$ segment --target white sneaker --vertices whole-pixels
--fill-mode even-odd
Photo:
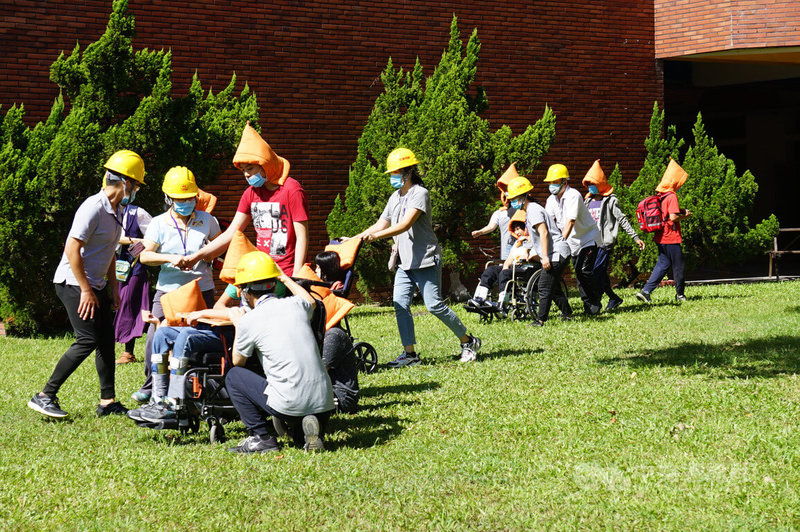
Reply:
[[[477,356],[482,344],[481,340],[478,338],[470,335],[470,341],[461,344],[462,351],[460,359],[461,362],[471,362],[476,360]]]

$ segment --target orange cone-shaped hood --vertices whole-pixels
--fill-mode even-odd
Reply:
[[[198,189],[198,193],[196,205],[196,210],[204,211],[211,214],[216,205],[217,201],[217,197],[210,193],[206,192],[201,189]]]
[[[506,193],[508,185],[515,177],[520,177],[515,167],[516,163],[512,163],[509,167],[500,177],[497,181],[496,185],[502,192]]]
[[[236,231],[234,234],[226,252],[224,262],[219,277],[222,281],[230,284],[234,284],[237,265],[242,257],[247,254],[254,251],[258,251],[257,247],[251,243],[247,237],[240,231]]]
[[[688,173],[684,171],[681,166],[670,157],[670,161],[660,182],[656,189],[659,192],[676,192],[685,182],[688,177]]]
[[[613,193],[613,188],[608,183],[605,175],[600,165],[600,159],[596,160],[583,179],[582,184],[587,187],[591,184],[595,185],[602,196],[607,196]]]
[[[287,160],[277,155],[268,144],[248,122],[243,131],[241,139],[233,159],[233,165],[240,169],[240,164],[258,164],[264,169],[266,180],[275,185],[282,185],[288,176],[290,165]]]
[[[526,223],[527,216],[527,212],[523,209],[517,209],[514,214],[509,221],[508,228],[509,232],[514,236],[511,228],[511,224],[515,222],[519,222]],[[525,234],[527,235],[527,229]]]

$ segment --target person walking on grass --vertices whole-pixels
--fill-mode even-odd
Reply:
[[[608,273],[609,261],[613,246],[616,241],[620,226],[630,236],[642,251],[645,247],[645,243],[640,238],[621,209],[613,188],[608,183],[597,159],[584,178],[582,184],[588,188],[584,201],[589,212],[596,223],[600,232],[601,244],[598,248],[593,273],[596,284],[601,296],[604,292],[609,298],[605,311],[611,311],[618,307],[624,301],[613,291]]]
[[[689,175],[671,158],[669,164],[656,190],[659,193],[661,212],[664,223],[662,229],[654,232],[654,240],[658,247],[658,259],[650,277],[636,297],[646,303],[651,303],[651,294],[657,287],[667,272],[671,269],[676,291],[675,299],[678,303],[686,301],[684,290],[684,275],[685,263],[681,245],[682,239],[680,221],[693,215],[689,210],[680,208],[676,192],[685,182]]]
[[[555,219],[571,251],[575,275],[585,312],[588,316],[600,313],[600,293],[597,288],[593,273],[598,251],[600,234],[596,224],[585,205],[581,193],[568,185],[569,174],[567,169],[562,163],[549,166],[545,181],[548,185],[551,196],[547,200],[545,208]]]
[[[124,415],[128,410],[115,399],[115,351],[113,313],[120,301],[116,277],[115,251],[122,232],[122,204],[130,201],[138,188],[144,184],[145,167],[142,158],[132,151],[122,150],[113,154],[105,164],[104,186],[100,192],[87,198],[79,207],[74,217],[60,262],[54,276],[55,291],[65,308],[75,335],[75,341],[61,357],[44,388],[27,403],[30,408],[51,418],[64,418],[69,414],[60,407],[57,394],[66,380],[91,353],[95,351],[95,363],[100,385],[100,402],[96,411],[99,418],[111,414]]]
[[[385,173],[390,174],[390,182],[395,189],[378,221],[368,228],[352,238],[363,238],[367,242],[394,236],[394,245],[389,267],[393,270],[396,262],[393,297],[396,318],[404,351],[389,366],[395,368],[418,364],[421,360],[415,349],[416,339],[413,319],[410,306],[416,289],[422,294],[426,307],[458,337],[461,344],[461,362],[475,361],[481,346],[481,340],[468,334],[465,326],[457,316],[444,302],[441,295],[441,278],[442,268],[441,251],[432,224],[430,195],[424,184],[417,165],[419,161],[410,149],[398,148],[388,154]]]

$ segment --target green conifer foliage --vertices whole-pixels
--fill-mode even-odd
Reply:
[[[50,79],[61,88],[47,120],[31,129],[24,124],[24,106],[13,106],[0,116],[0,257],[0,317],[14,334],[31,334],[47,327],[63,309],[56,299],[51,283],[74,213],[83,200],[100,189],[105,160],[118,149],[131,149],[145,158],[145,185],[137,195],[136,202],[154,215],[164,211],[161,181],[167,169],[180,164],[192,169],[200,184],[211,182],[230,161],[245,122],[258,120],[257,100],[246,84],[238,96],[234,95],[235,75],[220,93],[204,92],[195,74],[187,96],[172,96],[170,51],[133,50],[134,17],[128,13],[126,0],[115,0],[105,33],[82,51],[78,44],[69,55],[62,53],[50,68]]]
[[[628,187],[623,186],[617,168],[608,181],[614,186],[622,209],[635,225],[635,208],[641,200],[654,193],[672,156],[690,176],[677,193],[680,205],[694,214],[680,223],[688,271],[700,266],[718,267],[737,263],[763,254],[770,246],[771,238],[777,233],[778,222],[774,214],[752,227],[747,216],[751,210],[758,188],[752,173],[748,170],[738,176],[734,163],[718,151],[713,141],[707,134],[700,113],[693,128],[693,139],[684,156],[679,155],[685,141],[677,138],[674,126],[664,127],[664,112],[660,111],[656,102],[652,115],[649,135],[645,142],[647,153],[643,167],[635,181]],[[613,257],[614,274],[624,278],[652,270],[657,258],[657,249],[652,234],[639,233],[648,246],[641,252],[630,239],[620,238],[615,246]]]
[[[471,267],[462,259],[470,247],[465,240],[470,228],[483,226],[487,216],[496,206],[495,180],[514,161],[520,174],[530,173],[540,162],[555,137],[555,114],[546,106],[542,118],[515,137],[507,125],[492,133],[489,123],[478,115],[488,107],[488,99],[481,87],[469,92],[475,78],[480,47],[476,29],[463,47],[455,15],[452,20],[449,44],[434,72],[426,79],[418,59],[412,71],[395,70],[390,58],[381,76],[384,91],[377,99],[359,140],[356,160],[350,170],[349,183],[343,198],[337,195],[334,207],[327,220],[327,230],[332,237],[349,236],[359,232],[376,222],[393,190],[384,171],[386,158],[397,146],[412,149],[419,160],[425,183],[431,194],[434,226],[442,247],[444,265],[462,271]],[[386,264],[390,244],[387,240],[369,244],[370,249],[361,255],[357,265],[362,293],[389,282]]]

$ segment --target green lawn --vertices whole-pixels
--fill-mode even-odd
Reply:
[[[614,314],[565,324],[554,318],[541,330],[506,321],[479,326],[476,316],[457,311],[484,343],[479,361],[464,366],[454,359],[459,347],[449,331],[421,307],[416,319],[424,365],[362,376],[362,407],[357,415],[334,417],[326,454],[309,455],[288,446],[278,455],[236,456],[208,442],[205,426],[194,436],[139,428],[126,418],[95,418],[98,385],[93,363],[86,362],[60,391],[61,404],[72,416],[67,422],[47,421],[24,405],[41,388],[70,340],[0,339],[0,360],[7,371],[0,403],[0,528],[9,529],[393,529],[657,528],[661,529],[800,528],[800,338],[800,282],[688,288],[689,302],[675,306],[671,287],[655,291],[653,305],[643,306],[624,290],[625,304]],[[355,335],[376,345],[383,364],[400,352],[392,309],[364,307],[350,313]],[[138,386],[143,366],[139,363],[118,367],[117,389],[124,401]],[[228,425],[229,436],[237,440],[246,434],[239,422]]]

